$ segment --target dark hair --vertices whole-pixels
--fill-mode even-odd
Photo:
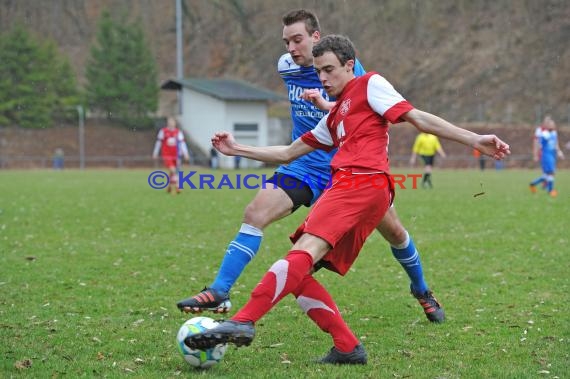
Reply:
[[[353,44],[348,37],[340,35],[328,35],[320,39],[313,47],[312,52],[314,57],[322,56],[326,52],[331,52],[335,54],[342,66],[344,66],[348,60],[355,60],[355,49]]]
[[[290,11],[283,16],[282,21],[284,26],[288,26],[298,22],[304,22],[307,31],[310,36],[315,32],[320,30],[320,25],[318,19],[316,15],[310,11],[303,9],[299,9]]]

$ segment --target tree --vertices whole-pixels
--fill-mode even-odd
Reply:
[[[78,98],[74,75],[68,60],[59,55],[54,43],[49,41],[37,41],[32,38],[25,28],[17,26],[10,32],[0,37],[0,125],[8,125],[12,124],[30,128],[43,128],[52,126],[57,116],[66,117],[66,108],[71,104],[77,104]]]
[[[156,111],[158,102],[157,70],[155,61],[145,40],[143,31],[139,22],[131,24],[124,24],[113,21],[109,12],[105,11],[102,15],[97,36],[97,43],[91,49],[91,56],[87,66],[87,100],[90,107],[103,112],[108,118],[117,120],[131,127],[143,127],[152,125],[149,115]]]

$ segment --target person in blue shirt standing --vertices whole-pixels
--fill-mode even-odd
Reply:
[[[335,151],[328,153],[321,150],[316,150],[285,165],[280,166],[268,181],[275,185],[261,188],[245,209],[243,222],[237,235],[229,244],[217,275],[212,284],[196,295],[178,302],[176,307],[185,312],[195,313],[207,310],[217,313],[227,313],[231,307],[229,292],[247,265],[259,250],[263,234],[263,229],[272,223],[293,213],[302,205],[309,207],[317,200],[326,186],[330,177],[330,162]],[[334,99],[328,97],[313,66],[312,47],[320,38],[320,26],[317,17],[310,11],[302,9],[288,12],[283,18],[283,39],[288,52],[278,59],[278,71],[286,86],[291,107],[291,117],[293,122],[292,139],[294,141],[306,132],[312,130],[325,115],[334,103]],[[390,244],[394,256],[403,267],[411,280],[410,290],[421,305],[426,316],[432,322],[442,322],[446,318],[443,309],[426,284],[418,252],[408,233],[399,220],[394,208],[392,206],[377,228],[377,229]],[[365,71],[357,59],[354,69],[355,76],[363,76]]]
[[[556,124],[552,118],[546,118],[545,121],[540,129],[536,131],[535,136],[537,145],[540,152],[540,162],[542,170],[542,175],[534,180],[530,184],[530,189],[533,194],[537,192],[536,186],[540,184],[545,184],[545,188],[548,194],[552,197],[557,197],[557,192],[554,188],[554,178],[557,162],[557,158],[564,159],[564,155],[559,145],[558,136],[556,129]]]

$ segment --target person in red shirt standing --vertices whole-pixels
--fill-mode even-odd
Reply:
[[[511,153],[508,145],[494,135],[480,135],[458,127],[434,115],[415,108],[397,92],[387,80],[374,71],[355,79],[354,71],[355,49],[349,39],[342,36],[331,35],[321,39],[313,48],[314,65],[327,95],[337,98],[336,104],[314,129],[307,132],[288,146],[255,147],[238,144],[229,132],[216,133],[211,140],[215,148],[225,155],[237,155],[270,163],[287,162],[316,149],[339,149],[331,161],[331,183],[310,211],[304,222],[291,237],[294,245],[284,258],[274,263],[252,292],[249,301],[230,319],[207,331],[187,337],[184,343],[191,348],[206,349],[221,343],[233,343],[238,346],[250,344],[255,335],[254,323],[260,319],[287,294],[293,294],[304,311],[321,329],[332,336],[334,347],[319,362],[335,364],[367,364],[367,355],[363,346],[341,317],[339,310],[329,293],[311,274],[316,270],[323,267],[344,276],[357,257],[366,239],[383,218],[394,198],[394,187],[390,178],[388,155],[388,123],[408,122],[421,131],[459,142],[477,149],[484,154],[500,159]]]
[[[177,185],[177,172],[180,157],[182,156],[189,162],[189,154],[182,131],[178,128],[176,119],[172,117],[168,117],[166,126],[160,129],[154,148],[153,155],[153,159],[158,159],[159,153],[163,160],[164,165],[168,169],[170,177],[169,184],[167,187],[167,192],[175,194],[181,192]]]

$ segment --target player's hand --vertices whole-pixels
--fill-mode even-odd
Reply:
[[[504,158],[511,153],[509,145],[494,135],[480,135],[474,146],[474,147],[482,153],[491,157],[495,159],[500,160]]]
[[[301,98],[312,103],[316,108],[327,111],[331,109],[334,106],[335,102],[330,102],[324,99],[320,90],[318,89],[305,89],[301,95]]]
[[[214,148],[220,152],[224,154],[229,156],[236,155],[235,150],[236,142],[232,134],[224,131],[225,132],[219,132],[215,133],[213,137],[211,138],[211,142]]]
[[[561,159],[565,159],[565,156],[563,152],[561,151],[563,150],[558,150],[557,153],[558,158]]]

